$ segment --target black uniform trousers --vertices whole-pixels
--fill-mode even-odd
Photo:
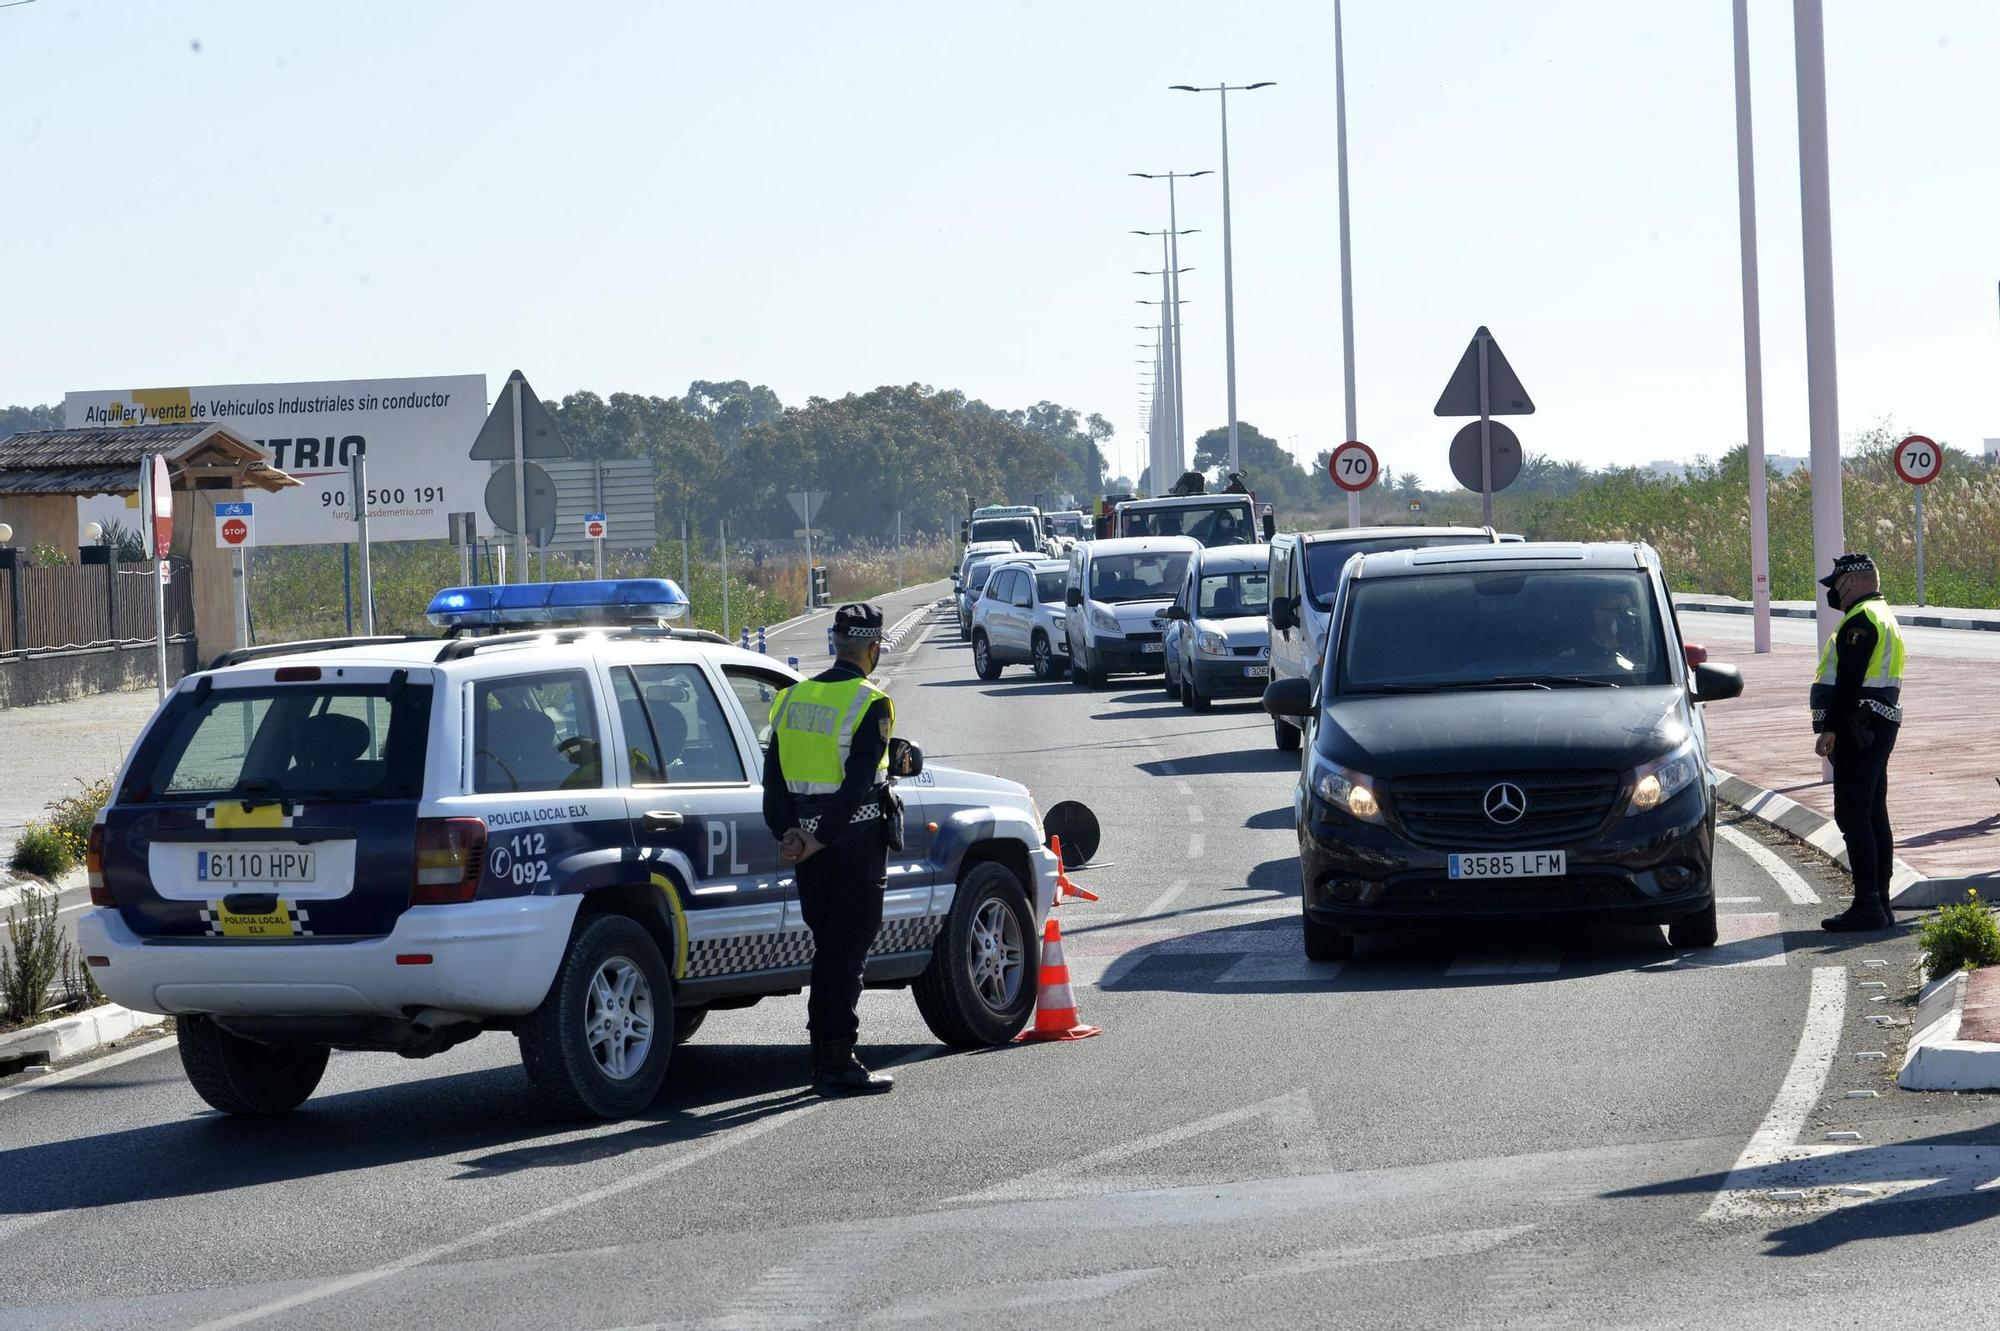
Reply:
[[[1832,755],[1834,819],[1846,842],[1857,902],[1876,899],[1885,907],[1893,874],[1894,842],[1887,807],[1887,767],[1900,727],[1894,723],[1866,718],[1873,740],[1865,749],[1852,739],[1852,726],[1839,735]]]
[[[815,1044],[850,1049],[859,1035],[859,1006],[866,958],[882,924],[886,884],[887,840],[878,823],[825,847],[796,866],[795,873],[802,915],[816,942],[808,1000],[809,1031]]]

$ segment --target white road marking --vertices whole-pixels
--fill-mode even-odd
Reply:
[[[173,1039],[156,1039],[115,1052],[91,1061],[39,1076],[21,1085],[0,1090],[0,1102],[75,1080],[149,1055],[176,1049],[177,1045]]]
[[[1772,1167],[1799,1158],[1797,1144],[1800,1133],[1823,1091],[1837,1051],[1845,1013],[1845,969],[1838,966],[1819,966],[1812,973],[1805,1021],[1793,1060],[1768,1113],[1751,1138],[1703,1218],[1714,1220],[1755,1210],[1746,1196],[1749,1189],[1772,1186],[1758,1177]]]
[[[1499,1228],[1426,1235],[1303,1253],[1291,1260],[1243,1273],[1243,1279],[1295,1276],[1354,1267],[1478,1254],[1488,1251],[1534,1230],[1537,1226],[1530,1224]]]
[[[1155,917],[1164,914],[1169,906],[1188,887],[1188,879],[1177,879],[1163,893],[1139,913],[1140,917],[1145,918]]]
[[[1670,964],[1674,967],[1697,968],[1722,968],[1742,966],[1784,966],[1787,956],[1779,915],[1775,911],[1737,914],[1723,914],[1718,917],[1718,944],[1712,948],[1689,951]]]
[[[315,1285],[290,1295],[202,1324],[191,1331],[226,1331],[385,1280],[400,1273],[473,1248],[520,1229],[527,1228],[654,1183],[733,1148],[751,1143],[814,1112],[830,1101],[818,1100],[771,1112],[768,1116],[699,1142],[683,1154],[532,1211],[418,1251],[379,1266]],[[932,1051],[921,1050],[885,1066],[898,1066],[931,1056]],[[707,1118],[733,1113],[747,1101],[715,1107]]]
[[[1163,758],[1158,763],[1160,773],[1169,776],[1178,776],[1178,770],[1172,760]]]
[[[1717,828],[1722,838],[1749,858],[1770,877],[1794,905],[1821,905],[1822,898],[1800,874],[1770,849],[1735,827],[1724,825]]]
[[[1285,982],[1326,982],[1338,977],[1342,968],[1341,963],[1316,963],[1309,960],[1301,952],[1294,950],[1287,954],[1246,954],[1219,977],[1217,982],[1223,984],[1243,984]],[[1298,948],[1295,940],[1292,948]]]
[[[1190,796],[1194,793],[1191,784],[1184,780],[1176,780],[1176,788],[1178,793],[1184,796]]]
[[[0,1241],[6,1241],[59,1218],[74,1214],[69,1210],[54,1210],[46,1212],[0,1218]]]
[[[1715,898],[1717,904],[1758,904],[1762,902],[1762,898],[1757,896],[1719,896]]]
[[[1028,1309],[1052,1305],[1084,1303],[1117,1295],[1169,1271],[1166,1267],[1128,1269],[1080,1276],[980,1285],[912,1300],[868,1315],[860,1322],[863,1326],[956,1319],[972,1314],[977,1321],[990,1322],[1002,1311]],[[659,1324],[663,1331],[669,1324]]]
[[[1187,854],[1189,858],[1199,858],[1204,854],[1205,837],[1199,833],[1194,833],[1190,835]]]
[[[1461,954],[1446,970],[1446,977],[1498,976],[1553,973],[1560,968],[1562,954],[1558,951],[1472,950]]]
[[[1199,806],[1190,803],[1187,807],[1188,821],[1192,824],[1199,824],[1205,820]]]
[[[1330,1156],[1307,1089],[1298,1090],[1154,1133],[1005,1181],[981,1191],[947,1199],[949,1203],[972,1204],[1023,1199],[1042,1200],[1117,1191],[1120,1185],[1115,1181],[1083,1178],[1082,1174],[1202,1135],[1264,1119],[1280,1139],[1280,1156],[1294,1175],[1330,1173]],[[1230,1134],[1240,1144],[1243,1133]]]

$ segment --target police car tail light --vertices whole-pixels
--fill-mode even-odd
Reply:
[[[94,906],[108,907],[114,904],[103,877],[103,828],[100,823],[92,827],[87,839],[85,859],[90,900]]]
[[[615,625],[653,624],[685,618],[689,600],[674,580],[641,578],[445,588],[434,596],[426,611],[429,622],[444,629],[527,629],[594,624]]]
[[[416,829],[415,868],[411,899],[413,905],[462,903],[473,899],[480,880],[487,838],[485,824],[478,818],[431,818],[418,820]]]

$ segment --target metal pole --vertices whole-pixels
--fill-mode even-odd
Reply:
[[[682,578],[681,585],[683,593],[691,596],[690,563],[690,543],[689,524],[684,514],[680,521],[681,533]]]
[[[1171,324],[1174,347],[1174,374],[1175,424],[1173,470],[1176,479],[1188,466],[1185,433],[1184,357],[1180,312],[1176,188],[1176,175],[1168,173],[1170,201],[1170,255],[1169,264],[1171,287]]]
[[[730,624],[729,585],[728,580],[726,519],[718,519],[719,537],[719,549],[722,596],[722,634],[726,639],[729,635]]]
[[[896,589],[901,590],[903,586],[903,556],[902,511],[900,507],[895,511],[895,532],[896,548],[895,569]]]
[[[363,634],[372,637],[375,633],[375,610],[372,592],[372,570],[368,527],[365,449],[357,448],[352,457],[351,474],[354,501],[353,505],[357,527],[360,569]]]
[[[1171,456],[1176,450],[1180,427],[1175,404],[1174,384],[1176,379],[1177,348],[1174,335],[1173,314],[1174,286],[1170,271],[1174,266],[1174,246],[1169,235],[1162,235],[1163,251],[1161,333],[1164,350],[1163,367],[1166,373],[1162,399],[1166,407],[1166,428],[1162,435],[1158,458],[1153,470],[1153,493],[1155,497],[1165,494],[1178,477],[1167,479]]]
[[[1926,606],[1925,587],[1924,506],[1924,486],[1913,486],[1914,495],[1916,603],[1920,608]]]
[[[515,550],[516,578],[520,581],[528,580],[525,490],[527,481],[524,462],[523,413],[521,394],[522,381],[515,377],[508,384],[512,403],[513,433],[512,445],[515,486],[514,516],[515,520],[514,544]]]
[[[353,637],[352,564],[352,547],[344,543],[341,548],[344,618],[345,633],[348,637]]]
[[[1344,87],[1344,52],[1341,3],[1335,0],[1334,13],[1335,52],[1338,225],[1340,259],[1346,440],[1358,439],[1352,291],[1346,122]],[[1348,495],[1349,527],[1360,526],[1360,495],[1355,492]]]
[[[594,469],[595,487],[595,507],[593,512],[604,513],[604,488],[603,463],[601,459],[596,462]],[[604,539],[593,539],[593,555],[594,577],[601,580],[604,576]]]
[[[165,598],[165,582],[167,575],[167,561],[159,557],[154,527],[153,462],[149,454],[142,469],[142,529],[146,546],[153,559],[153,589],[154,593],[157,697],[163,701],[166,693],[167,664]],[[18,563],[10,576],[13,584],[18,590],[20,583],[20,569]],[[16,646],[26,645],[20,637],[20,618],[16,616]]]
[[[232,579],[234,594],[235,630],[236,646],[241,647],[250,645],[250,637],[247,592],[247,552],[241,544],[232,550]]]
[[[1482,525],[1492,527],[1493,521],[1492,459],[1489,410],[1490,406],[1490,389],[1488,348],[1491,340],[1482,329],[1476,339],[1478,348],[1481,445],[1481,497]]]
[[[1218,89],[1221,109],[1221,187],[1222,197],[1226,391],[1227,401],[1228,469],[1231,473],[1240,469],[1233,314],[1233,288],[1229,161],[1226,99],[1228,88],[1224,86]]]
[[[1757,236],[1747,14],[1747,0],[1733,0],[1733,21],[1739,213],[1746,407],[1746,426],[1753,617],[1753,652],[1765,655],[1771,648],[1768,536],[1768,485],[1765,458]]]
[[[1829,569],[1845,545],[1837,393],[1837,373],[1830,212],[1823,13],[1821,0],[1794,0],[1802,227],[1814,557],[1816,576]],[[1834,630],[1842,614],[1821,600],[1818,609],[1818,639],[1822,647]]]

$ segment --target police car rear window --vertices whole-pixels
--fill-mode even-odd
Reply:
[[[211,688],[200,695],[180,693],[171,698],[135,758],[119,799],[128,803],[238,795],[345,801],[419,798],[423,787],[426,741],[433,691],[429,686],[299,685],[236,689]]]

